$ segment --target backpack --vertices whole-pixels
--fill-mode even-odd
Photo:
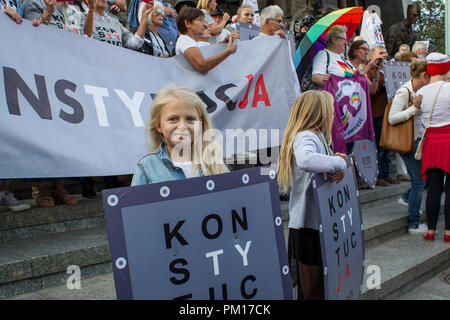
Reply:
[[[309,90],[323,90],[323,88],[319,86],[312,82],[312,62],[308,67],[306,71],[303,75],[299,80],[302,93],[303,92]],[[327,58],[326,73],[329,74],[328,67],[329,67],[330,59],[330,55],[329,53],[326,49]]]

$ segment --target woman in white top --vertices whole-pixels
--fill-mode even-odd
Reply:
[[[347,29],[345,26],[337,25],[329,29],[327,36],[327,49],[318,52],[313,60],[312,77],[313,82],[320,87],[324,87],[324,82],[330,79],[330,74],[332,74],[341,77],[349,77],[354,75],[356,71],[354,67],[343,59],[341,55],[345,52],[347,41],[347,34],[346,36]]]
[[[205,21],[210,27],[211,32],[212,36],[209,42],[214,43],[220,42],[218,37],[229,20],[231,16],[227,13],[224,13],[223,17],[220,23],[216,23],[211,14],[211,13],[215,12],[217,8],[217,4],[216,0],[198,0],[197,8],[201,9],[205,16]]]
[[[415,105],[420,108],[422,112],[421,121],[424,126],[420,126],[420,135],[423,135],[424,127],[427,127],[424,141],[421,172],[423,179],[427,178],[428,190],[426,202],[426,210],[428,225],[428,231],[424,236],[426,240],[434,241],[434,239],[437,222],[441,204],[441,195],[445,191],[445,203],[444,207],[445,227],[444,242],[450,242],[450,83],[446,81],[449,77],[450,67],[450,60],[448,56],[440,53],[432,53],[427,56],[427,73],[431,76],[429,84],[417,91]]]
[[[410,64],[411,80],[398,89],[393,98],[389,116],[389,124],[394,125],[408,120],[414,116],[414,148],[412,152],[407,154],[400,154],[407,167],[407,171],[411,178],[411,188],[407,194],[408,210],[408,232],[411,234],[424,234],[427,230],[426,224],[420,224],[420,209],[425,183],[421,176],[422,161],[416,160],[414,156],[420,141],[419,130],[421,126],[420,117],[420,111],[411,104],[415,98],[415,94],[419,89],[428,84],[430,78],[427,72],[427,63],[423,61],[417,61]]]
[[[233,34],[230,36],[227,48],[218,54],[214,56],[205,59],[199,48],[203,45],[199,42],[203,39],[207,26],[204,20],[204,14],[200,9],[187,7],[181,11],[177,19],[177,24],[180,34],[176,44],[176,54],[183,54],[192,66],[198,71],[204,73],[208,72],[219,64],[232,54],[236,52],[237,47],[234,43],[235,35]]]

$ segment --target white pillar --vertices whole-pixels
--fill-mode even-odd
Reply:
[[[449,13],[450,7],[450,0],[445,0],[445,46],[446,54],[449,55],[450,55],[450,29],[449,31],[450,25],[450,11]]]

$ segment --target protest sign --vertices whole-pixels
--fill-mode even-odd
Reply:
[[[360,36],[367,42],[370,48],[374,47],[379,46],[385,47],[385,43],[381,28],[382,22],[377,13],[375,12],[370,12],[369,10],[365,10],[363,15],[363,19],[362,19]]]
[[[353,75],[349,77],[339,77],[334,75],[330,75],[330,80],[326,81],[323,88],[334,96],[334,105],[335,113],[332,136],[333,140],[333,148],[335,152],[347,153],[347,149],[346,144],[353,141],[364,139],[373,139],[374,135],[370,99],[367,80],[365,76],[357,75]]]
[[[236,27],[237,29],[240,33],[240,40],[244,41],[249,40],[251,40],[256,37],[260,34],[260,27],[255,25],[245,23],[237,21],[236,23]]]
[[[292,287],[287,256],[276,175],[274,170],[268,175],[260,175],[260,167],[218,175],[102,191],[117,295],[118,299],[213,299],[217,300],[250,299],[292,299]]]
[[[388,61],[385,66],[383,72],[384,72],[386,89],[387,93],[388,101],[390,101],[393,96],[398,89],[403,85],[411,79],[409,64],[411,63],[407,62]]]
[[[325,300],[358,300],[360,296],[360,290],[364,273],[364,241],[363,228],[359,197],[354,170],[352,163],[352,158],[348,158],[346,176],[337,184],[333,182],[327,182],[325,174],[316,174],[313,178],[314,197],[319,211],[319,230],[323,265]]]
[[[33,178],[103,176],[129,174],[133,172],[137,161],[152,148],[144,127],[149,123],[152,100],[160,89],[170,83],[193,90],[203,99],[212,122],[222,136],[218,143],[225,145],[253,131],[257,135],[260,130],[277,131],[279,139],[267,141],[268,148],[280,145],[291,107],[299,93],[299,85],[295,83],[296,75],[289,53],[289,41],[276,37],[257,39],[255,43],[244,41],[238,45],[238,51],[206,74],[197,72],[182,55],[166,59],[151,56],[44,25],[33,27],[31,21],[24,20],[20,26],[12,22],[8,16],[0,14],[0,31],[9,50],[0,50],[0,102],[0,135],[2,139],[0,146],[0,178]],[[225,43],[200,48],[205,59],[226,49]],[[234,148],[223,148],[225,156],[252,151],[244,145],[239,151]],[[259,149],[256,143],[253,150]]]
[[[356,141],[353,150],[353,155],[355,162],[355,166],[360,177],[373,189],[375,188],[378,175],[378,167],[377,152],[375,142],[370,140],[360,140]]]

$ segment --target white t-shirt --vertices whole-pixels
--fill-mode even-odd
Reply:
[[[443,84],[443,86],[440,92],[435,105],[434,110],[431,116],[430,127],[440,127],[450,125],[450,82],[439,81],[423,87],[416,92],[416,96],[421,95],[423,96],[421,106],[420,108],[422,112],[421,118],[420,135],[421,137],[423,135],[424,129],[428,122],[429,117],[433,103],[440,86]]]
[[[350,77],[354,75],[355,71],[352,65],[344,60],[341,55],[337,54],[326,49],[318,52],[314,58],[313,65],[312,74],[323,74],[321,75],[327,74],[326,69],[327,71],[327,56],[326,52],[329,52],[330,60],[328,66],[328,74],[332,74],[336,76],[343,77]]]
[[[193,47],[197,47],[198,48],[202,46],[203,45],[193,39],[189,36],[185,35],[180,35],[176,43],[176,54],[184,54],[184,52],[188,49]]]
[[[196,172],[192,173],[193,167],[193,163],[191,162],[173,162],[174,166],[175,166],[182,169],[184,173],[186,178],[198,177],[198,173]]]

